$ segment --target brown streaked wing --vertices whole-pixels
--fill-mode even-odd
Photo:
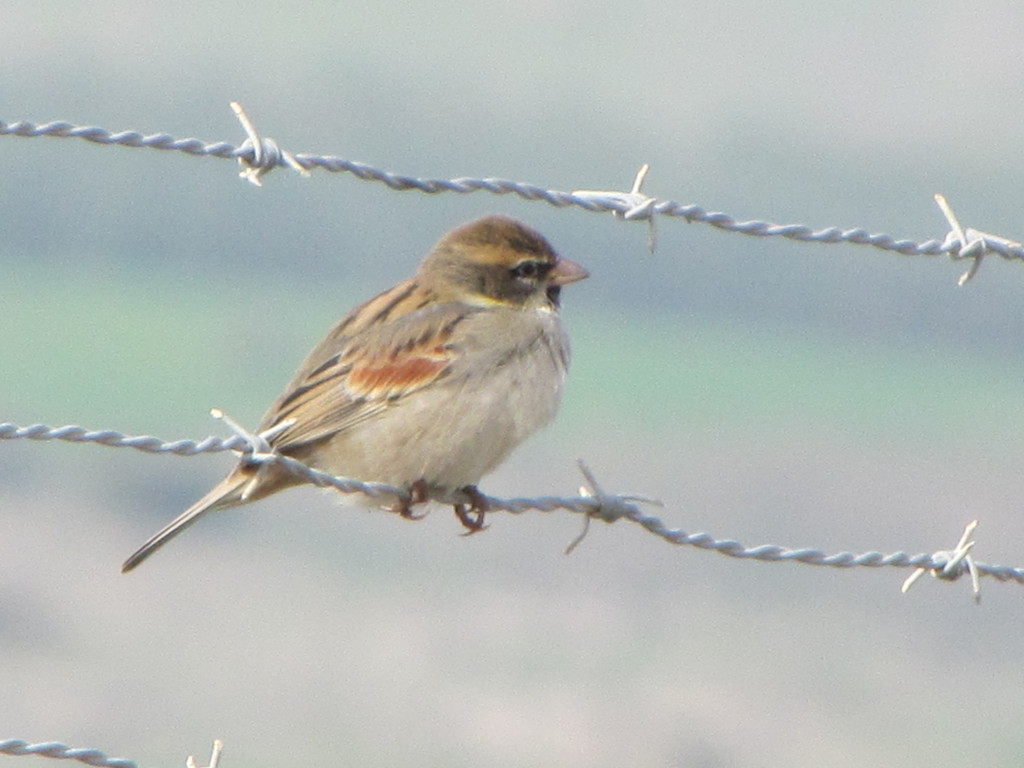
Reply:
[[[377,417],[406,396],[446,376],[458,353],[450,343],[454,329],[466,315],[466,307],[460,304],[422,305],[415,295],[406,294],[390,307],[386,304],[373,306],[378,321],[362,327],[350,336],[332,334],[333,347],[326,350],[323,343],[310,357],[288,391],[276,404],[265,420],[264,430],[289,419],[296,422],[270,441],[276,449],[282,451],[325,438],[351,428],[368,419]],[[376,299],[360,309],[376,304]]]

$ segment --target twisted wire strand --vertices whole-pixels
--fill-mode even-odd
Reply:
[[[263,138],[253,133],[239,146],[223,142],[205,142],[195,138],[177,139],[167,133],[143,134],[136,131],[112,132],[102,128],[57,121],[40,124],[24,121],[9,123],[0,121],[0,136],[75,138],[99,144],[155,149],[239,160],[247,169],[242,175],[258,185],[260,175],[280,165],[304,172],[315,168],[336,173],[349,173],[361,180],[379,182],[396,191],[413,190],[429,194],[448,192],[466,194],[482,191],[498,195],[512,194],[528,201],[540,201],[559,208],[572,206],[593,212],[612,212],[626,220],[653,222],[655,215],[706,224],[724,231],[759,237],[780,237],[796,241],[827,244],[849,243],[907,255],[948,256],[953,259],[974,259],[977,264],[983,256],[994,253],[1006,259],[1024,259],[1024,247],[1019,243],[970,229],[971,240],[947,236],[943,240],[929,239],[921,242],[857,228],[828,227],[817,229],[801,224],[780,224],[759,220],[740,221],[723,212],[707,210],[697,205],[652,198],[640,193],[565,191],[550,190],[536,185],[498,178],[427,179],[394,173],[363,163],[335,156],[284,152],[273,139]]]
[[[726,556],[743,559],[753,559],[768,562],[792,561],[804,564],[838,568],[873,567],[919,568],[938,573],[948,562],[948,553],[922,553],[911,555],[903,551],[887,554],[875,551],[860,553],[843,552],[828,554],[820,550],[808,548],[790,549],[772,544],[748,547],[735,540],[717,540],[705,533],[688,534],[684,530],[668,528],[660,519],[638,512],[629,516],[630,520],[669,543],[684,545],[715,551]],[[1011,581],[1024,585],[1024,568],[989,564],[974,561],[973,565],[980,574],[990,576],[1002,582]]]
[[[32,744],[23,740],[9,739],[0,741],[0,754],[6,754],[12,756],[26,756],[30,755],[58,759],[71,759],[99,768],[138,768],[138,764],[131,760],[122,758],[111,758],[101,751],[93,749],[73,748],[59,742],[47,742]]]
[[[9,423],[0,423],[0,440],[28,439],[33,440],[57,440],[76,443],[83,442],[96,443],[113,447],[127,447],[150,453],[170,453],[184,456],[188,456],[204,453],[240,450],[248,445],[243,437],[236,435],[226,438],[211,436],[199,442],[189,440],[167,441],[151,436],[127,436],[120,432],[112,430],[88,430],[80,426],[70,425],[55,427],[39,424],[22,427]]]
[[[659,518],[643,513],[637,504],[651,501],[640,496],[605,493],[598,488],[588,470],[584,469],[589,486],[583,495],[572,497],[501,498],[484,496],[490,511],[503,511],[518,515],[529,511],[550,512],[564,510],[611,523],[621,519],[629,520],[669,543],[713,551],[732,558],[757,560],[767,562],[790,562],[836,568],[869,567],[919,568],[938,573],[948,565],[949,556],[946,552],[910,554],[901,551],[889,554],[872,551],[859,554],[844,552],[830,554],[811,548],[792,549],[771,544],[749,547],[733,539],[716,539],[708,533],[692,533],[665,525]],[[22,427],[9,423],[0,423],[0,440],[59,440],[77,443],[95,443],[111,447],[124,447],[151,453],[186,456],[231,450],[245,453],[250,444],[244,437],[237,435],[224,439],[211,436],[197,442],[190,440],[165,441],[152,436],[128,436],[113,430],[87,430],[81,426],[67,425],[55,428],[40,424]],[[312,468],[294,459],[276,454],[244,453],[248,461],[276,461],[320,487],[332,487],[346,493],[363,493],[375,498],[408,498],[408,490],[381,483],[366,483],[350,478],[337,477]],[[977,572],[1004,582],[1011,581],[1024,585],[1024,568],[988,564],[973,561]],[[432,500],[444,503],[463,503],[467,500],[457,491],[449,496]],[[952,579],[961,575],[961,570],[945,577]]]

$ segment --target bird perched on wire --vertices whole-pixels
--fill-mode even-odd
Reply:
[[[259,429],[272,451],[331,474],[385,483],[410,490],[394,511],[412,518],[411,505],[460,491],[471,505],[455,504],[456,513],[470,532],[481,529],[487,502],[475,485],[527,437],[552,420],[559,405],[571,354],[559,313],[561,287],[589,276],[581,266],[558,255],[543,236],[515,219],[493,215],[473,221],[448,232],[422,261],[416,275],[351,310],[314,349],[265,416]],[[126,573],[207,512],[252,502],[304,481],[279,464],[248,461],[244,455],[237,466],[213,489],[139,548],[121,567]]]

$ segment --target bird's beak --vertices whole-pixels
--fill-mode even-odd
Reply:
[[[561,286],[582,280],[589,277],[589,272],[578,264],[568,259],[559,258],[555,266],[549,274],[549,285],[556,286]]]

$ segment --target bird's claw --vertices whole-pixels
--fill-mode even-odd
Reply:
[[[475,486],[465,486],[461,490],[470,500],[469,506],[461,503],[453,505],[454,512],[466,530],[462,535],[467,536],[480,532],[488,527],[484,522],[484,518],[489,506],[486,496],[479,491]]]
[[[429,490],[425,479],[421,478],[413,483],[410,488],[408,496],[399,500],[391,509],[405,519],[412,520],[420,520],[427,516],[426,510],[420,514],[413,513],[412,509],[414,505],[425,503],[429,500]]]

